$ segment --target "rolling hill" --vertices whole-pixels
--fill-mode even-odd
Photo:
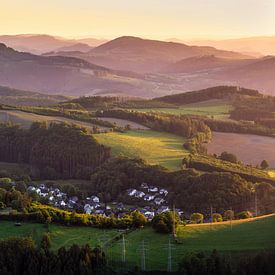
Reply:
[[[39,106],[55,104],[57,103],[66,101],[70,99],[70,97],[68,97],[60,95],[49,95],[38,93],[14,89],[8,87],[0,86],[0,104],[16,106]]]
[[[140,79],[133,78],[131,74],[114,71],[104,67],[96,65],[75,57],[55,56],[40,56],[17,51],[0,43],[0,85],[18,89],[50,94],[75,95],[82,95],[93,94],[104,91],[127,91],[130,93],[145,93],[144,85],[140,85]]]
[[[220,40],[207,40],[191,41],[190,44],[195,45],[208,45],[214,47],[220,48],[225,50],[229,50],[246,53],[249,54],[259,57],[265,55],[275,55],[275,36],[260,36],[258,37],[252,37],[232,39]]]
[[[95,48],[84,54],[77,54],[76,57],[79,57],[93,63],[108,67],[113,69],[120,70],[133,71],[141,73],[150,72],[150,73],[158,71],[170,64],[186,58],[204,55],[214,55],[221,58],[243,59],[248,57],[247,56],[234,52],[219,50],[212,47],[208,47],[188,46],[184,44],[144,39],[138,37],[124,36],[110,41]]]
[[[184,59],[167,66],[167,67],[161,70],[161,72],[166,73],[192,73],[204,71],[223,69],[225,68],[234,67],[241,64],[249,64],[255,62],[254,59],[236,59],[220,58],[213,55],[207,55],[203,56],[197,56]]]
[[[91,47],[94,47],[106,42],[106,40],[94,39],[95,38],[77,39],[65,39],[65,38],[48,35],[40,34],[23,34],[19,35],[0,35],[0,43],[4,43],[8,46],[20,51],[24,51],[29,52],[36,54],[40,54],[53,51],[58,51],[64,47],[72,47],[79,43],[84,43]]]

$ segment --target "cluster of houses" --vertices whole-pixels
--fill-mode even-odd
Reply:
[[[140,187],[140,190],[134,189],[129,189],[127,190],[127,194],[128,196],[138,198],[148,202],[151,202],[156,205],[163,205],[166,201],[166,199],[165,199],[168,194],[168,190],[167,190],[163,188],[159,188],[155,186],[151,186],[146,183],[142,183]]]
[[[145,183],[141,183],[140,190],[135,189],[131,189],[127,190],[127,195],[132,198],[138,199],[146,203],[146,206],[142,208],[138,207],[126,207],[123,203],[119,202],[113,202],[108,205],[100,202],[100,198],[95,195],[88,197],[85,199],[80,199],[76,196],[70,197],[59,189],[58,188],[48,187],[44,184],[40,184],[38,187],[33,186],[29,186],[27,190],[29,192],[33,192],[37,193],[41,197],[47,199],[49,204],[63,209],[72,210],[82,212],[88,214],[97,214],[107,216],[114,215],[120,218],[127,213],[137,210],[143,214],[150,220],[156,215],[164,212],[170,210],[167,204],[166,196],[168,195],[168,190],[154,186],[151,186]],[[181,215],[181,210],[177,209],[176,211]]]

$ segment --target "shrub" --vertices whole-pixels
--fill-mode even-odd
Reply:
[[[190,220],[194,223],[203,223],[204,218],[203,214],[199,213],[194,213],[190,216]]]
[[[214,213],[212,216],[213,220],[213,222],[222,222],[223,220],[222,215],[218,213]]]
[[[234,219],[234,211],[230,210],[226,210],[228,211],[225,211],[223,217],[224,215],[224,220],[229,220],[232,219],[230,220]]]
[[[238,213],[237,213],[236,217],[239,219],[246,219],[254,217],[253,216],[251,212],[247,211],[243,211]]]

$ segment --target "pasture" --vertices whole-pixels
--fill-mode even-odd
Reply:
[[[31,113],[15,110],[8,111],[4,110],[0,110],[0,122],[10,122],[14,124],[18,124],[25,128],[29,128],[33,122],[45,122],[49,123],[54,122],[60,123],[62,122],[70,124],[74,124],[91,130],[95,126],[103,130],[109,129],[108,128],[101,126],[94,125],[90,123],[62,117],[54,116],[39,115],[37,114]]]
[[[89,243],[93,248],[97,245],[101,245],[108,257],[108,263],[120,269],[133,269],[134,265],[140,267],[141,263],[141,256],[143,244],[146,257],[146,270],[166,270],[167,266],[168,246],[170,239],[172,250],[172,261],[173,269],[176,270],[177,264],[184,255],[186,253],[193,251],[204,251],[209,254],[214,248],[222,253],[226,253],[232,255],[237,255],[243,253],[255,253],[262,250],[275,249],[275,214],[246,220],[237,220],[232,222],[232,230],[229,222],[224,222],[212,224],[204,224],[180,226],[177,233],[178,239],[178,244],[168,235],[155,233],[152,228],[147,227],[125,234],[126,262],[122,264],[122,243],[121,239],[116,241],[110,242],[112,238],[119,234],[117,230],[112,229],[108,230],[86,227],[68,227],[57,225],[49,225],[50,238],[52,243],[52,249],[56,251],[62,246],[68,247],[74,244],[83,245]],[[15,226],[14,222],[4,221],[0,221],[0,239],[5,239],[9,237],[22,236],[31,236],[38,242],[41,240],[42,234],[48,230],[44,225],[35,223],[22,223],[22,226]]]
[[[275,151],[275,138],[254,135],[242,134],[228,133],[212,132],[212,140],[207,146],[209,154],[220,154],[225,151],[235,154],[238,158],[246,164],[259,165],[265,158],[268,162],[271,167],[275,167],[275,157],[274,159]]]
[[[156,164],[161,165],[168,169],[172,170],[176,170],[180,169],[182,159],[188,152],[184,150],[182,146],[185,141],[185,139],[181,137],[171,134],[149,130],[132,130],[125,133],[116,133],[118,132],[95,134],[94,136],[100,144],[102,144],[112,148],[112,152],[114,156],[123,156],[133,158],[141,158],[150,164]]]
[[[192,104],[183,105],[177,108],[159,108],[137,109],[132,109],[141,112],[159,112],[177,115],[187,115],[185,114],[198,115],[212,117],[216,118],[217,119],[226,119],[229,117],[229,113],[230,111],[233,107],[227,101],[223,100],[208,100],[210,101],[206,101]]]

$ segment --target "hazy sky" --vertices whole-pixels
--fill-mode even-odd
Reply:
[[[123,35],[132,35],[156,38],[175,38],[220,38],[250,36],[275,35],[275,0],[0,0],[0,34],[43,33],[65,36],[86,36],[111,37]]]

